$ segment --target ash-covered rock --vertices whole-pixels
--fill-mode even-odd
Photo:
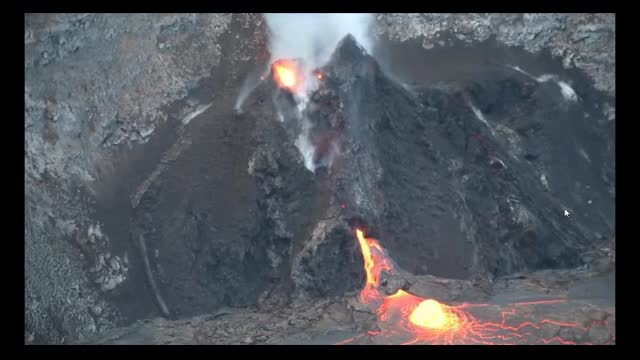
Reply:
[[[423,47],[429,49],[435,46],[448,43],[447,36],[466,42],[481,42],[493,37],[498,41],[509,46],[521,46],[534,54],[545,50],[562,59],[563,65],[567,68],[578,68],[588,73],[592,78],[597,89],[605,91],[615,96],[615,14],[446,14],[377,14],[378,32],[391,38],[403,41],[414,38],[423,38]]]
[[[400,341],[392,336],[379,336],[381,330],[399,331],[392,323],[378,322],[373,311],[369,309],[355,297],[330,297],[314,301],[306,300],[296,301],[286,306],[264,311],[253,308],[223,309],[213,314],[172,321],[161,319],[146,320],[124,328],[114,329],[81,343],[94,344],[236,344],[241,345],[284,344],[396,344]],[[487,322],[517,329],[519,324],[539,324],[537,328],[531,326],[518,337],[510,336],[510,344],[552,344],[565,343],[588,344],[615,344],[615,310],[610,302],[606,304],[594,304],[592,299],[588,300],[565,290],[579,287],[582,282],[589,281],[589,274],[566,271],[505,279],[489,286],[484,296],[478,296],[479,292],[465,282],[428,276],[414,276],[403,274],[412,285],[411,292],[441,301],[451,306],[466,304],[477,305],[467,307],[476,322]],[[488,332],[484,341],[500,343],[501,339]],[[490,304],[482,303],[488,300]]]
[[[306,227],[290,248],[284,247],[280,251],[291,256],[291,275],[295,286],[304,294],[332,294],[346,289],[348,281],[330,282],[333,266],[358,257],[356,246],[345,246],[348,230],[358,226],[368,228],[401,266],[414,274],[429,274],[464,279],[476,272],[477,280],[538,269],[574,267],[582,264],[581,253],[604,240],[593,233],[611,233],[614,198],[606,196],[601,179],[587,169],[594,166],[607,168],[614,160],[609,154],[599,157],[609,146],[608,131],[591,122],[582,121],[581,103],[567,102],[558,89],[522,76],[515,72],[505,71],[496,79],[479,80],[455,86],[426,86],[409,91],[386,76],[351,36],[346,36],[322,70],[323,78],[302,115],[290,109],[297,106],[292,97],[285,96],[272,84],[259,88],[258,95],[270,87],[281,95],[272,98],[284,121],[267,125],[285,128],[278,143],[266,143],[249,164],[264,189],[267,213],[275,225],[273,231],[279,238],[291,239],[295,226],[286,223],[280,194],[294,194],[290,189],[294,185],[279,174],[290,171],[272,156],[284,145],[289,155],[299,133],[287,127],[303,117],[310,121],[312,137],[328,137],[341,148],[330,166],[315,172],[317,200],[314,212],[315,226]],[[584,196],[597,197],[602,207],[590,207]],[[573,164],[573,178],[561,176],[568,162]],[[563,209],[579,214],[569,219],[563,216]],[[562,137],[572,137],[576,140],[570,143],[558,141]],[[575,178],[591,185],[575,187]]]
[[[296,286],[303,294],[318,297],[341,295],[359,289],[365,279],[362,275],[362,257],[357,255],[359,251],[353,237],[353,231],[349,225],[335,218],[320,221],[313,230],[311,238],[304,247],[296,256],[293,261],[291,275]]]
[[[99,272],[88,272],[101,255],[123,260],[128,246],[129,196],[148,169],[140,163],[156,166],[153,155],[138,163],[131,148],[133,144],[155,142],[146,153],[163,154],[156,144],[163,142],[154,136],[172,118],[167,110],[203,84],[222,63],[222,54],[225,50],[227,61],[238,61],[227,73],[238,81],[242,60],[248,52],[255,55],[261,36],[245,37],[243,45],[226,40],[229,27],[259,29],[260,16],[220,14],[206,15],[188,14],[166,15],[52,14],[26,14],[25,19],[25,220],[26,272],[25,295],[29,305],[25,314],[26,340],[30,343],[55,343],[92,334],[123,320],[121,314],[105,296],[117,296],[133,277],[125,275],[123,261],[112,264],[107,260]],[[98,221],[103,223],[102,231],[110,239],[97,246],[85,241],[87,229]],[[98,315],[87,310],[95,305],[103,309]],[[140,282],[136,287],[144,293]]]
[[[378,71],[374,60],[363,53],[351,37],[346,37],[322,72],[327,76],[318,92],[338,94],[336,113],[343,114],[344,128],[341,143],[343,150],[329,171],[328,180],[336,192],[331,204],[341,203],[371,223],[392,257],[411,272],[465,278],[470,271],[497,276],[527,270],[581,265],[580,254],[592,245],[603,241],[593,233],[612,233],[614,198],[608,196],[602,180],[590,170],[594,167],[605,168],[613,163],[612,154],[606,152],[609,142],[608,131],[591,122],[584,122],[580,104],[567,104],[559,90],[506,71],[498,80],[477,81],[458,87],[425,87],[412,94]],[[563,217],[562,212],[566,207],[579,214],[569,220]],[[590,207],[585,196],[597,198],[602,207]],[[562,176],[570,165],[573,177]],[[599,157],[596,164],[584,159],[585,152],[590,160]],[[323,128],[322,117],[317,116],[318,128]],[[573,142],[560,141],[560,137],[573,138]],[[539,182],[543,175],[548,184]],[[499,136],[507,132],[511,137]]]

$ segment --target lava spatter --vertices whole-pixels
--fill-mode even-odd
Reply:
[[[356,235],[364,260],[364,267],[366,275],[366,285],[360,293],[360,300],[375,309],[378,320],[384,324],[382,331],[370,331],[342,341],[337,344],[349,344],[365,336],[374,337],[380,336],[392,339],[402,344],[483,344],[487,345],[500,344],[577,344],[574,336],[570,339],[561,337],[559,329],[569,329],[575,334],[586,334],[594,326],[606,326],[606,320],[594,320],[585,326],[579,324],[548,319],[514,322],[509,320],[517,316],[520,309],[566,302],[562,299],[512,303],[507,310],[496,310],[497,305],[485,304],[462,304],[454,306],[443,304],[434,299],[424,299],[401,289],[391,295],[386,296],[379,290],[381,272],[393,273],[393,268],[382,247],[375,239],[365,237],[362,230],[356,228]],[[553,336],[546,338],[540,334],[545,327],[554,327]],[[500,318],[499,322],[491,321],[485,316],[493,310],[494,316]],[[482,320],[473,313],[479,309],[486,309]],[[612,337],[608,343],[614,343],[616,338]],[[590,344],[588,341],[580,344]]]
[[[273,62],[272,69],[274,79],[279,87],[287,89],[294,92],[298,91],[301,87],[302,81],[302,72],[298,64],[294,60],[280,59]]]

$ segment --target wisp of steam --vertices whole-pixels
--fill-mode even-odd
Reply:
[[[295,58],[302,59],[306,67],[305,71],[311,72],[314,68],[324,65],[329,59],[336,46],[347,34],[351,34],[366,51],[370,53],[373,45],[373,39],[370,35],[370,27],[373,22],[373,14],[266,14],[265,18],[270,32],[270,47],[272,59],[283,58]]]
[[[305,65],[304,71],[309,75],[314,69],[323,65],[327,62],[336,46],[343,37],[350,33],[367,52],[371,53],[374,41],[370,29],[374,19],[372,14],[350,13],[352,14],[326,13],[317,14],[309,13],[289,13],[285,14],[264,14],[269,31],[269,38],[271,59],[269,63],[281,58],[302,59]],[[253,73],[248,76],[242,87],[235,106],[236,110],[240,113],[244,101],[258,83],[259,74]],[[259,69],[263,72],[267,69]]]
[[[351,34],[356,40],[368,53],[372,53],[372,48],[374,44],[371,28],[374,19],[372,14],[264,14],[269,29],[271,61],[278,59],[297,59],[301,61],[305,78],[313,79],[312,73],[315,69],[324,65],[330,58],[337,45],[346,35]],[[315,150],[308,138],[308,120],[302,117],[302,131],[296,143],[305,161],[305,166],[311,171],[316,171],[312,159]],[[299,95],[302,114],[309,95],[316,84],[312,81],[304,82],[304,87]]]

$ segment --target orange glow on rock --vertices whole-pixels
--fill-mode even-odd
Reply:
[[[451,312],[438,302],[432,299],[428,299],[421,302],[411,314],[409,318],[411,323],[417,326],[425,328],[438,330],[449,329],[454,329],[457,327],[458,319],[455,313]]]
[[[375,239],[364,237],[364,233],[359,229],[356,230],[356,235],[359,242],[364,260],[364,266],[366,274],[366,282],[365,287],[361,292],[360,297],[364,304],[370,304],[379,301],[382,297],[378,290],[381,272],[384,271],[390,272],[391,268],[383,252],[382,248]]]
[[[279,59],[274,62],[272,66],[273,74],[275,80],[279,87],[288,89],[294,91],[299,89],[302,77],[301,72],[298,66],[294,61],[290,60]]]
[[[363,230],[356,229],[356,236],[363,256],[366,279],[365,286],[360,294],[360,301],[374,308],[378,320],[386,327],[381,331],[371,331],[343,341],[338,344],[347,344],[366,336],[378,336],[403,340],[393,340],[403,344],[504,344],[577,344],[574,340],[561,337],[557,335],[550,338],[541,337],[542,328],[551,326],[586,333],[594,326],[606,326],[607,322],[603,320],[593,320],[586,326],[574,323],[547,319],[528,321],[524,320],[514,323],[519,308],[561,303],[567,301],[562,299],[546,300],[512,303],[507,311],[491,304],[462,304],[454,306],[443,304],[434,299],[425,299],[400,289],[391,295],[385,295],[380,289],[380,277],[383,271],[393,275],[394,271],[381,246],[375,239],[365,237]],[[502,321],[480,320],[471,314],[473,308],[484,308]],[[607,343],[615,343],[615,335]]]

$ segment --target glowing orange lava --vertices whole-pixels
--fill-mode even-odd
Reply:
[[[551,326],[558,330],[562,328],[572,330],[579,338],[593,326],[607,326],[606,320],[594,320],[585,326],[574,323],[557,321],[552,319],[544,319],[534,322],[526,321],[510,325],[507,316],[516,316],[518,308],[562,303],[566,300],[547,300],[513,303],[508,310],[503,310],[495,305],[485,304],[464,304],[453,306],[443,304],[434,299],[425,299],[400,289],[387,297],[379,289],[381,272],[393,273],[393,269],[382,248],[375,239],[365,237],[362,230],[356,228],[356,235],[364,260],[364,267],[366,275],[366,284],[359,296],[363,303],[373,307],[380,322],[392,325],[383,331],[371,331],[343,341],[337,344],[346,344],[367,336],[383,336],[387,338],[406,339],[398,341],[404,344],[422,343],[427,344],[524,344],[531,343],[554,344],[577,344],[574,340],[561,337],[557,335],[547,339],[540,335],[532,336],[535,332]],[[476,318],[470,311],[475,308],[484,308],[495,317],[501,317],[501,322],[483,321]],[[615,343],[615,335],[607,343]],[[591,344],[586,341],[581,344]]]
[[[421,302],[411,314],[409,318],[410,322],[415,325],[420,327],[438,330],[457,327],[457,316],[452,312],[448,311],[438,302],[432,299],[428,299]]]
[[[366,282],[365,287],[361,292],[360,297],[364,304],[370,304],[379,301],[383,298],[377,289],[379,285],[379,275],[384,271],[391,272],[391,268],[383,252],[384,251],[377,241],[371,238],[365,238],[363,233],[360,229],[356,230],[356,235],[360,245],[364,259],[364,264],[366,275]]]
[[[298,66],[295,61],[290,60],[280,59],[275,61],[272,65],[273,75],[276,82],[280,87],[288,89],[292,91],[296,91],[299,89],[302,79],[301,72]]]

